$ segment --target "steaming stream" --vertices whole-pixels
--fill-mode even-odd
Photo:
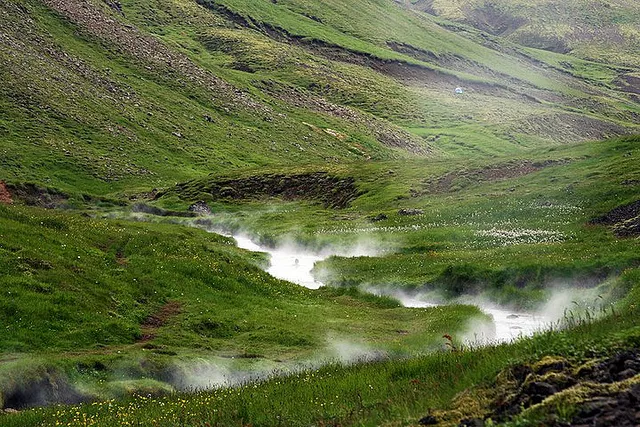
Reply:
[[[270,265],[266,272],[279,279],[286,280],[311,289],[317,289],[324,284],[315,280],[311,273],[314,264],[327,258],[332,255],[343,255],[338,253],[325,253],[319,254],[306,251],[299,248],[293,249],[279,248],[273,249],[260,246],[244,235],[232,235],[239,247],[248,250],[268,253],[270,257]],[[481,305],[476,305],[483,311],[492,316],[495,324],[495,336],[491,338],[490,342],[508,342],[522,336],[529,336],[548,325],[553,320],[542,316],[536,316],[529,313],[514,312],[500,308]],[[421,299],[417,296],[410,296],[381,292],[398,299],[405,307],[422,308],[438,305]],[[481,340],[486,340],[490,337],[482,336],[475,337]],[[349,256],[357,256],[366,254],[353,253]],[[482,326],[477,334],[482,335]]]

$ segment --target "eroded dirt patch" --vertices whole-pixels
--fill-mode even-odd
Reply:
[[[620,89],[625,92],[629,93],[631,99],[636,102],[640,103],[640,77],[630,75],[626,74],[627,75],[621,75],[615,82]]]
[[[182,307],[180,303],[176,301],[169,301],[156,312],[147,317],[141,325],[141,329],[142,335],[138,342],[146,342],[152,340],[155,336],[156,333],[159,328],[166,324],[169,319],[177,315],[182,311]]]
[[[12,204],[13,202],[12,196],[8,190],[4,181],[0,181],[0,203],[3,204]]]
[[[159,216],[164,217],[168,216],[181,217],[194,217],[198,216],[196,213],[189,211],[188,212],[180,211],[167,210],[153,206],[148,205],[143,203],[135,203],[131,208],[132,212],[137,213],[146,213],[144,214]]]
[[[598,119],[592,117],[560,113],[562,114],[547,114],[543,116],[532,116],[513,123],[513,128],[515,132],[527,135],[536,135],[546,139],[561,143],[570,143],[578,141],[590,141],[601,140],[621,135],[628,134],[629,130],[616,123]]]
[[[611,226],[615,234],[620,237],[635,237],[640,236],[640,200],[638,200],[629,204],[618,206],[606,214],[590,221],[590,224]]]
[[[435,194],[456,191],[475,183],[491,182],[520,177],[526,175],[536,172],[548,167],[568,163],[568,160],[547,160],[538,162],[530,161],[517,161],[491,165],[481,169],[474,169],[451,172],[439,177],[429,180],[424,183],[425,189],[424,193]]]
[[[240,200],[257,199],[268,197],[277,197],[286,200],[307,200],[319,202],[328,208],[345,208],[356,198],[363,193],[355,186],[355,179],[350,177],[344,178],[332,176],[325,172],[308,173],[292,175],[272,174],[262,175],[239,179],[209,181],[205,182],[190,182],[177,185],[176,190],[182,199],[197,200],[202,193],[207,193],[214,199]]]
[[[29,183],[19,183],[17,184],[5,184],[5,188],[15,200],[19,200],[27,205],[40,207],[48,209],[58,208],[63,205],[68,201],[69,197],[68,195],[55,189],[41,187],[35,184]]]

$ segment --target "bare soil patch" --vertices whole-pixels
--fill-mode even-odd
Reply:
[[[12,200],[11,194],[6,187],[6,185],[4,181],[0,181],[0,203],[5,204],[12,204],[13,202],[13,198]]]
[[[600,217],[594,219],[590,221],[590,224],[603,225],[611,226],[615,234],[619,237],[635,237],[640,236],[640,200],[635,201],[635,202],[617,207]]]
[[[506,36],[512,33],[527,23],[528,21],[521,17],[515,16],[504,10],[492,3],[485,3],[471,11],[470,19],[475,27],[494,35]]]
[[[169,319],[181,313],[182,307],[180,303],[176,301],[169,301],[164,305],[155,313],[146,318],[141,325],[141,329],[142,335],[138,342],[146,342],[152,340],[155,336],[155,334],[159,328],[166,324]]]
[[[578,141],[589,141],[601,140],[630,133],[622,126],[616,123],[585,116],[573,114],[565,114],[550,114],[542,116],[533,116],[512,124],[514,131],[520,133],[528,135],[536,135],[540,137],[561,143],[570,143]]]
[[[355,186],[355,179],[350,177],[346,178],[332,176],[325,172],[316,172],[294,175],[268,174],[239,179],[219,180],[199,183],[191,182],[177,185],[176,190],[183,199],[198,199],[203,192],[208,194],[214,199],[240,200],[257,199],[268,197],[276,197],[288,200],[308,200],[322,203],[325,207],[338,209],[345,208],[356,198],[363,193]]]
[[[5,184],[4,187],[15,200],[19,200],[27,205],[50,209],[57,208],[63,205],[68,201],[69,197],[68,195],[55,189],[41,187],[35,184],[29,183],[20,183],[16,184]]]
[[[640,77],[638,77],[626,74],[627,75],[621,75],[615,82],[619,89],[630,94],[630,98],[636,102],[640,103]]]

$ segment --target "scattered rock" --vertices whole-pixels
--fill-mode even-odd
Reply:
[[[591,371],[586,373],[586,378],[601,383],[611,383],[622,380],[630,373],[628,370],[639,367],[640,367],[640,357],[637,350],[626,351],[621,352],[610,358],[596,365]]]
[[[613,229],[614,233],[619,237],[633,237],[640,236],[640,214],[638,216],[632,219],[623,222],[614,226]]]
[[[640,383],[637,383],[632,386],[627,392],[629,396],[632,403],[640,403]]]
[[[207,203],[203,201],[199,201],[189,206],[188,210],[191,212],[201,215],[211,215],[212,212],[211,209]]]
[[[382,213],[379,214],[369,219],[373,222],[377,222],[382,221],[388,219],[388,217],[386,214]]]
[[[498,424],[506,422],[534,405],[542,405],[543,410],[549,417],[539,425],[568,426],[607,426],[614,425],[618,427],[635,426],[640,425],[640,384],[638,374],[640,370],[640,349],[621,351],[604,360],[591,360],[578,367],[573,367],[566,359],[557,357],[546,357],[532,365],[523,364],[514,366],[502,372],[497,376],[493,387],[476,389],[471,394],[467,390],[454,399],[454,410],[438,412],[433,415],[444,422],[457,423],[461,426],[484,425],[483,419],[489,419]],[[558,402],[568,398],[576,409],[574,418],[568,423],[558,423],[556,411]],[[466,411],[467,406],[475,408],[473,412]],[[478,396],[469,402],[469,395]]]
[[[459,427],[484,427],[486,422],[482,419],[478,418],[472,418],[470,419],[465,419],[460,421]]]
[[[634,427],[640,425],[640,407],[632,391],[633,388],[629,390],[622,391],[612,396],[596,397],[585,402],[580,405],[577,413],[571,421],[570,425],[575,426],[581,425],[590,426],[603,426]]]
[[[542,402],[546,398],[558,392],[557,388],[552,385],[545,382],[533,382],[528,385],[525,391],[530,397],[532,403],[535,404]]]
[[[569,365],[566,359],[561,358],[545,357],[534,365],[533,368],[534,372],[539,375],[544,375],[550,372],[560,372],[566,369]]]
[[[637,371],[633,369],[625,369],[625,370],[619,373],[617,377],[620,381],[631,378],[637,375]]]
[[[428,415],[419,420],[418,423],[420,425],[434,425],[438,424],[438,421],[434,416]]]
[[[530,366],[522,364],[523,365],[517,365],[511,368],[509,371],[510,376],[516,381],[516,384],[520,385],[524,382],[528,375],[534,373]]]

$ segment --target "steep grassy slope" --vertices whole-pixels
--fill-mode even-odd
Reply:
[[[3,61],[0,122],[3,180],[34,181],[62,189],[101,194],[164,186],[211,172],[244,167],[298,163],[348,162],[360,159],[388,159],[433,153],[491,155],[519,152],[524,147],[597,139],[637,129],[638,106],[612,84],[613,75],[605,74],[607,82],[584,77],[607,69],[601,64],[579,63],[583,73],[577,78],[561,71],[556,64],[572,59],[528,53],[515,45],[481,42],[479,34],[462,36],[441,26],[426,15],[416,15],[389,2],[366,2],[347,6],[341,2],[259,2],[124,1],[120,10],[100,1],[27,1],[3,0],[0,51]],[[458,85],[467,91],[461,97],[452,93]]]
[[[236,23],[235,32],[208,30],[209,48],[219,48],[236,57],[233,66],[250,74],[253,83],[268,78],[269,86],[282,79],[335,101],[351,105],[392,119],[430,140],[437,140],[435,146],[447,149],[467,144],[477,150],[494,153],[517,150],[514,142],[525,145],[542,142],[531,137],[537,135],[547,142],[597,138],[616,130],[605,123],[592,120],[600,117],[635,122],[637,107],[598,83],[571,78],[558,67],[549,67],[542,60],[511,44],[484,40],[477,32],[472,36],[462,36],[441,27],[426,15],[416,15],[388,2],[367,2],[350,5],[339,2],[306,3],[302,2],[203,2],[214,13],[229,17]],[[576,112],[576,108],[588,111],[589,119],[580,119],[567,113]],[[143,27],[147,22],[147,8],[134,18]],[[371,69],[387,78],[373,86]],[[467,97],[455,96],[452,89],[462,85],[467,91]],[[264,54],[254,55],[256,51],[264,52],[267,45],[279,55]],[[277,86],[276,96],[291,99]],[[304,49],[302,58],[300,50],[285,46],[283,42]],[[545,124],[535,129],[531,125],[536,122]],[[288,58],[304,64],[302,69]],[[171,39],[176,35],[166,33],[162,36]],[[544,120],[537,120],[536,115],[544,116]],[[628,111],[619,115],[621,108]]]
[[[381,124],[370,118],[349,121],[302,111],[294,106],[272,107],[253,99],[251,95],[226,83],[209,71],[120,20],[106,5],[98,3],[51,3],[70,15],[71,22],[36,2],[6,2],[3,6],[2,35],[3,72],[2,104],[3,178],[45,182],[66,190],[72,189],[100,193],[133,187],[142,183],[149,187],[204,174],[217,169],[278,162],[305,162],[355,159],[367,153],[371,158],[400,156],[368,136],[373,130],[396,139],[396,145],[412,144],[411,137],[389,125]],[[323,130],[332,127],[349,136],[341,139]],[[415,142],[416,149],[424,150],[425,144]]]

